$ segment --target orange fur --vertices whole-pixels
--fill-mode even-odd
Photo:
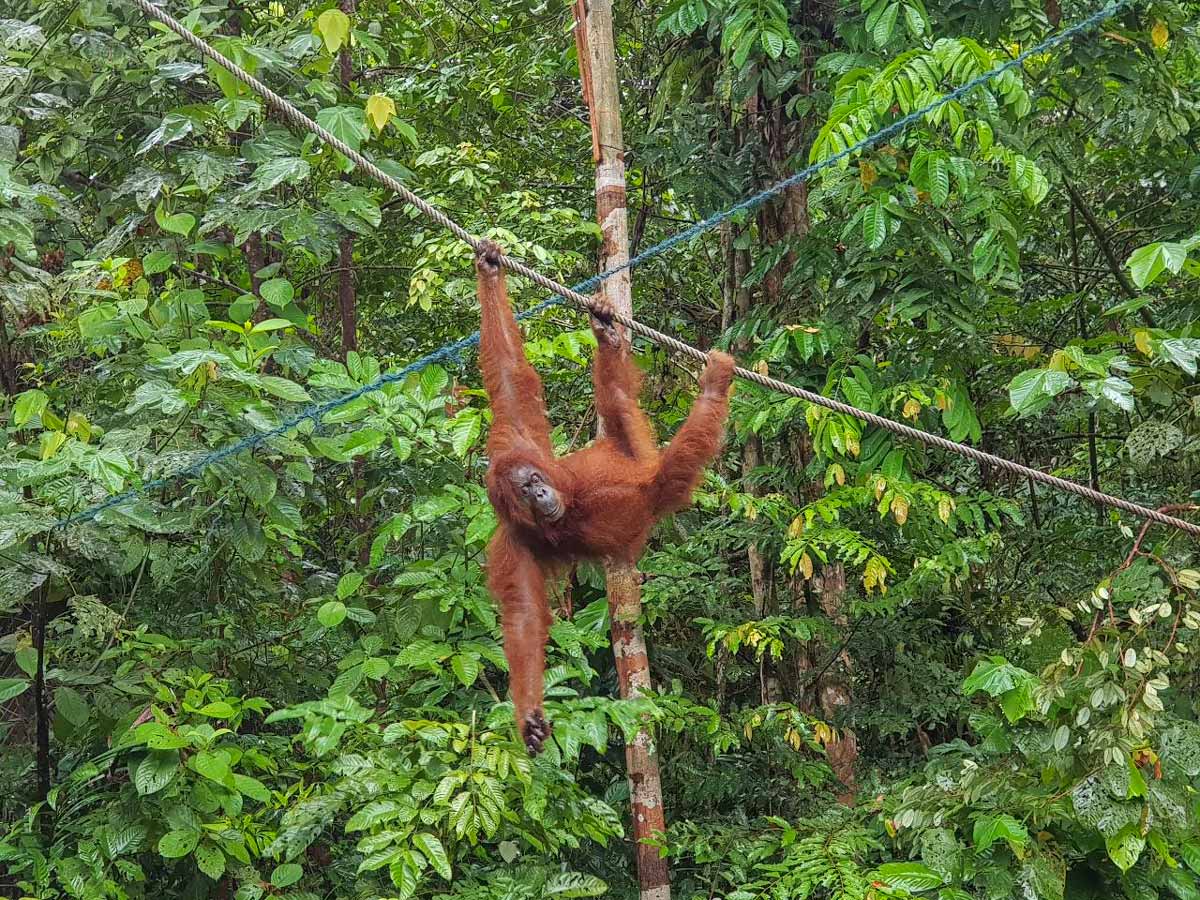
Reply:
[[[592,445],[562,458],[554,458],[540,379],[525,358],[521,335],[511,309],[497,246],[485,243],[476,254],[477,285],[482,315],[480,363],[495,417],[489,438],[488,494],[501,523],[488,549],[488,586],[500,603],[516,718],[530,752],[537,753],[548,730],[542,709],[544,650],[550,617],[546,599],[546,581],[561,565],[585,559],[637,560],[656,520],[687,506],[706,466],[718,453],[727,416],[733,359],[724,353],[712,352],[701,380],[701,392],[686,422],[666,449],[659,450],[652,428],[637,403],[642,381],[625,342],[614,339],[603,323],[593,321],[599,344],[593,368],[595,403],[606,433]],[[522,465],[535,467],[560,495],[564,513],[555,522],[539,521],[523,499],[510,474]]]

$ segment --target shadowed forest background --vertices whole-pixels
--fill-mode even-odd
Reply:
[[[0,896],[19,898],[410,899],[669,898],[638,883],[625,749],[641,723],[653,723],[668,831],[657,839],[677,899],[759,900],[1200,898],[1200,544],[1193,538],[898,438],[849,418],[739,382],[725,449],[688,510],[659,525],[640,564],[651,693],[619,701],[603,569],[581,565],[555,591],[546,688],[555,741],[532,762],[515,736],[496,611],[483,583],[483,549],[496,523],[482,485],[490,414],[472,351],[368,394],[286,434],[65,525],[64,520],[375,379],[479,327],[471,251],[270,112],[243,86],[121,0],[7,0],[0,16]],[[898,136],[634,271],[634,316],[702,348],[724,347],[749,369],[1200,523],[1200,2],[1132,3],[1092,30],[947,105]],[[569,0],[343,0],[342,4],[168,0],[164,9],[471,230],[567,285],[596,274],[598,248],[592,139]],[[1099,9],[1061,0],[615,0],[613,12],[634,254],[919,108]],[[586,317],[556,306],[526,322],[527,354],[542,376],[558,449],[578,449],[595,435]],[[665,439],[691,408],[699,367],[638,341],[645,407]],[[519,309],[545,298],[524,279],[508,280]]]

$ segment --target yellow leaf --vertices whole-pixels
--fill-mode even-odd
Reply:
[[[804,553],[801,557],[799,564],[800,568],[806,579],[811,579],[813,575],[814,569],[812,561],[808,554]]]
[[[804,521],[802,516],[796,516],[791,523],[788,530],[788,537],[794,539],[799,538],[802,534],[804,530]]]
[[[903,416],[911,420],[915,420],[921,411],[921,404],[916,400],[910,397],[906,402],[903,408]]]
[[[834,464],[832,467],[834,477],[840,487],[845,485],[845,472],[843,468],[840,464]]]
[[[1167,26],[1161,20],[1157,20],[1151,30],[1151,39],[1156,49],[1163,49],[1169,41],[1169,32]]]
[[[1151,354],[1150,333],[1142,328],[1134,332],[1134,342],[1136,347],[1143,355],[1150,356]]]
[[[329,53],[336,53],[347,40],[350,32],[350,21],[346,14],[339,9],[333,8],[322,13],[317,19],[317,29],[320,34]]]
[[[760,360],[755,363],[753,368],[755,372],[765,376],[769,374],[768,365],[767,360]]]
[[[48,431],[42,433],[40,437],[41,447],[41,460],[44,461],[51,459],[68,439],[66,434],[60,431]]]
[[[944,412],[949,410],[952,406],[952,400],[945,392],[938,390],[935,397],[935,403],[939,410]]]
[[[886,818],[884,822],[885,829],[888,833],[890,837],[894,838],[898,832],[894,822],[891,818]]]
[[[877,173],[875,168],[870,162],[860,162],[859,167],[860,181],[864,190],[869,188],[874,184],[877,179]]]
[[[845,442],[847,450],[851,456],[858,458],[860,451],[860,444],[858,436],[848,432],[845,435]]]
[[[943,523],[948,523],[953,509],[953,503],[949,498],[944,497],[939,500],[938,509],[938,515]]]
[[[879,477],[876,481],[874,487],[876,500],[880,499],[887,488],[887,482],[885,478]]]
[[[386,95],[377,93],[372,95],[366,102],[365,111],[367,119],[373,124],[377,132],[381,133],[390,119],[396,112],[396,107],[394,101]]]
[[[891,506],[892,513],[895,520],[898,525],[904,525],[907,519],[909,508],[909,502],[902,497],[898,496],[893,499]]]
[[[1061,350],[1056,350],[1052,355],[1048,365],[1049,369],[1063,372],[1067,372],[1070,361],[1070,357]]]

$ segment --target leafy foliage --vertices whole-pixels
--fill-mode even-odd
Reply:
[[[654,843],[671,864],[674,895],[693,899],[1200,897],[1198,652],[1200,569],[1193,542],[746,383],[737,388],[727,450],[687,511],[659,528],[641,565],[651,685],[622,701],[600,567],[577,567],[556,590],[546,678],[552,746],[531,762],[513,732],[498,621],[480,566],[495,522],[482,482],[490,414],[469,353],[366,391],[384,375],[476,328],[469,252],[270,111],[242,85],[126,4],[12,2],[0,28],[0,833],[0,893],[21,897],[576,898],[637,892],[625,754],[640,727],[654,727],[669,831]],[[1101,30],[1029,60],[899,134],[635,274],[637,316],[805,388],[1188,518],[1198,512],[1197,65],[1196,3],[1168,2],[1117,13]],[[400,5],[167,4],[190,28],[470,228],[568,283],[594,271],[593,175],[569,4],[408,0]],[[825,159],[1005,61],[1091,9],[1046,4],[869,0],[839,8],[764,0],[665,0],[614,4],[633,244],[639,251],[813,161]],[[559,309],[528,322],[526,353],[543,374],[558,448],[578,448],[592,432],[589,329]],[[642,345],[646,406],[667,437],[693,400],[692,371]],[[514,279],[517,306],[542,298]]]

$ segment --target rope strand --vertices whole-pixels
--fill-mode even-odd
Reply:
[[[868,137],[660,243],[619,266],[588,279],[570,289],[514,259],[502,256],[501,265],[582,309],[590,310],[594,301],[583,293],[619,272],[641,264],[747,210],[753,209],[798,183],[856,153],[901,132],[935,110],[1040,54],[1100,24],[1129,1],[1120,0],[957,88],[932,103],[893,122]],[[736,375],[761,386],[855,418],[898,435],[990,465],[1046,485],[1200,537],[1200,526],[1167,514],[863,410],[737,366]],[[266,100],[285,121],[310,132],[352,161],[357,168],[407,201],[476,250],[479,239],[291,104],[148,0],[132,0],[148,16],[158,21],[201,53],[230,72]],[[353,392],[308,408],[275,428],[251,436],[205,456],[178,471],[115,496],[58,522],[56,528],[94,519],[101,512],[286,433],[306,420],[317,421],[324,415],[389,383],[397,382],[435,362],[451,359],[480,341],[478,332],[424,356],[399,370]],[[612,316],[625,327],[668,349],[702,362],[707,353],[622,314]],[[546,300],[517,317],[525,319],[558,301]]]

